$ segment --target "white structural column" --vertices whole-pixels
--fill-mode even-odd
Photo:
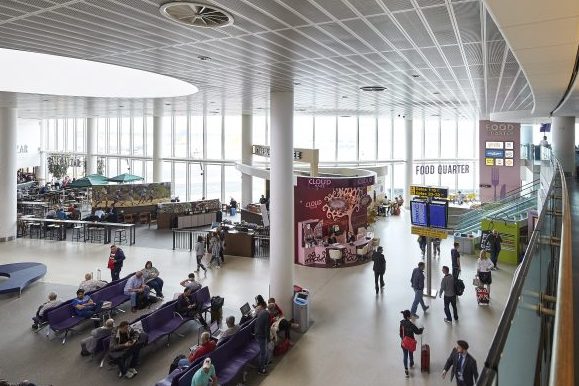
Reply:
[[[291,310],[292,306],[294,262],[294,197],[293,174],[293,91],[289,92],[274,92],[270,93],[271,101],[270,109],[271,129],[271,145],[270,202],[270,296],[274,297],[282,309]]]
[[[15,239],[16,235],[17,209],[17,155],[16,151],[17,143],[17,109],[12,107],[0,107],[0,201],[3,206],[3,212],[0,218],[0,242],[9,241]]]
[[[86,161],[86,175],[97,173],[97,134],[97,118],[93,117],[87,118],[86,139],[87,158]]]
[[[156,115],[153,118],[153,178],[153,182],[162,182],[163,175],[162,174],[162,162],[163,134],[162,136],[163,128],[163,117]]]
[[[559,161],[565,173],[572,175],[575,175],[575,117],[552,117],[552,147],[555,156]]]
[[[36,171],[36,178],[40,187],[46,184],[46,151],[45,153],[47,139],[46,136],[44,123],[41,121],[39,124],[40,146],[39,152],[40,160],[39,165]]]
[[[252,164],[252,114],[243,114],[241,123],[242,127],[242,135],[241,139],[242,153],[242,164]],[[241,180],[242,186],[242,191],[241,204],[243,208],[252,202],[253,187],[252,184],[252,176],[244,173]]]
[[[413,177],[413,121],[410,119],[405,119],[405,129],[406,145],[405,172],[404,201],[404,206],[408,208],[410,206],[410,202],[409,187],[412,183]]]

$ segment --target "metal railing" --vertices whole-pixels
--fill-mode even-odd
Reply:
[[[530,386],[574,386],[574,347],[573,298],[571,238],[571,212],[565,177],[557,160],[553,158],[542,165],[541,173],[547,176],[550,180],[535,229],[531,235],[523,261],[517,269],[509,297],[497,329],[477,385],[482,386]]]
[[[202,236],[204,241],[208,231],[203,231],[188,229],[172,229],[173,250],[180,249],[192,251],[193,250],[198,237],[198,236]]]

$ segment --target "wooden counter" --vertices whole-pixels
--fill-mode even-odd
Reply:
[[[224,254],[237,256],[250,257],[254,257],[254,241],[253,234],[249,233],[233,231],[230,231],[225,234],[225,247]]]

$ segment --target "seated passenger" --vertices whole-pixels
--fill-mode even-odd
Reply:
[[[190,353],[188,357],[189,362],[192,363],[197,359],[215,350],[216,346],[216,342],[210,338],[210,333],[206,331],[201,334],[200,343],[195,350]]]
[[[274,298],[268,298],[268,306],[270,325],[270,329],[273,340],[277,342],[277,332],[279,331],[284,333],[284,338],[290,340],[290,327],[298,325],[292,322],[294,321],[288,321],[285,317],[280,307],[276,303]]]
[[[191,386],[203,386],[216,385],[218,384],[215,369],[211,362],[211,358],[206,358],[203,363],[202,367],[197,370],[193,376]]]
[[[71,305],[73,308],[76,315],[81,317],[88,318],[99,312],[102,306],[102,302],[96,303],[87,295],[85,295],[85,291],[82,289],[78,289],[76,293],[77,297],[71,301]]]
[[[55,219],[56,217],[56,208],[52,208],[47,212],[45,217],[48,219]]]
[[[81,356],[88,356],[95,353],[96,347],[99,340],[111,335],[114,327],[114,319],[107,319],[102,327],[95,328],[91,331],[90,336],[82,340],[81,341]]]
[[[180,285],[186,288],[190,288],[193,293],[203,287],[200,283],[195,280],[195,274],[191,272],[188,276],[188,278],[180,282]]]
[[[187,287],[182,294],[180,294],[177,300],[175,307],[177,313],[184,317],[197,317],[202,325],[207,329],[208,329],[207,323],[199,311],[196,303],[191,300],[192,289]]]
[[[103,208],[99,208],[95,210],[94,215],[98,217],[99,219],[103,219],[105,215],[105,212],[101,209]]]
[[[63,208],[58,208],[56,212],[56,218],[60,220],[67,220],[68,218]]]
[[[100,280],[93,279],[91,273],[86,273],[85,276],[85,280],[80,283],[79,285],[79,289],[84,289],[85,293],[94,291],[95,290],[104,287],[107,283],[107,282]]]
[[[141,296],[148,300],[150,288],[145,284],[142,271],[136,271],[134,275],[130,277],[125,285],[124,290],[124,294],[130,296],[131,308],[131,312],[137,312],[138,296]]]
[[[157,297],[162,298],[164,297],[162,291],[163,286],[164,282],[159,276],[159,271],[153,266],[151,261],[147,261],[145,267],[142,271],[144,280],[146,285],[155,290]]]
[[[61,304],[62,300],[57,298],[57,294],[54,292],[50,292],[48,295],[48,301],[47,301],[38,307],[36,314],[33,318],[34,323],[32,326],[33,329],[37,329],[43,318],[46,311],[51,308],[55,307]]]
[[[147,337],[145,333],[140,333],[135,329],[130,326],[128,321],[122,321],[117,328],[113,330],[109,348],[109,357],[119,366],[119,377],[133,378],[137,373],[136,366],[138,366],[140,350],[147,342]]]
[[[220,334],[220,339],[232,336],[233,335],[239,331],[239,325],[235,325],[235,317],[233,316],[227,316],[226,321],[227,329]]]

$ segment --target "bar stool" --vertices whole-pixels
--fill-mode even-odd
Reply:
[[[100,227],[96,227],[92,226],[94,227],[89,227],[87,228],[88,234],[88,238],[91,243],[96,242],[101,242],[103,241],[104,233],[104,228]]]
[[[64,240],[65,238],[65,232],[64,235],[63,235],[62,231],[66,232],[63,224],[52,224],[52,239],[55,240]]]
[[[127,242],[126,231],[125,229],[115,229],[114,232],[114,243],[117,244],[122,244],[122,242]]]
[[[123,215],[123,219],[124,223],[134,223],[134,221],[135,221],[132,213],[128,213],[130,214],[125,214]]]
[[[39,239],[42,238],[42,224],[40,223],[30,223],[29,226],[29,234],[31,238],[32,238],[35,233]]]
[[[80,241],[81,237],[81,231],[83,228],[83,226],[81,225],[76,225],[73,227],[72,234],[72,240],[75,241]]]
[[[54,224],[50,224],[46,226],[46,238],[52,240],[54,240],[55,236],[56,225]]]

